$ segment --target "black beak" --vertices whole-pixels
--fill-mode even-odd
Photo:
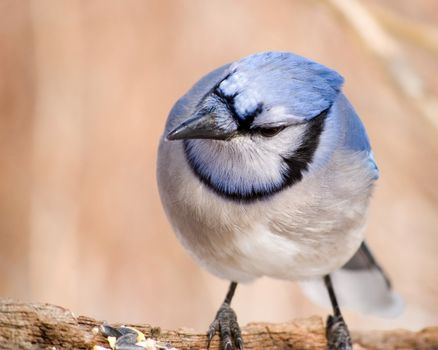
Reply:
[[[196,139],[206,139],[225,140],[234,135],[237,129],[236,125],[232,122],[227,125],[219,125],[217,116],[213,113],[202,115],[195,115],[182,123],[169,132],[166,136],[167,140]]]

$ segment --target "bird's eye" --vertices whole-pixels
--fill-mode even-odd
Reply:
[[[259,128],[258,131],[262,137],[272,137],[276,135],[282,131],[285,127],[283,126],[278,126],[280,127],[264,128]]]

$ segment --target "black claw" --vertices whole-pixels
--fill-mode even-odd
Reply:
[[[228,341],[224,342],[224,349],[227,350],[233,350],[233,348],[232,344],[230,340],[226,340]]]
[[[239,350],[243,350],[243,342],[239,325],[238,326],[237,318],[235,313],[227,303],[224,303],[217,312],[215,320],[213,321],[208,330],[208,341],[207,348],[209,348],[211,341],[215,334],[216,334],[219,330],[223,349],[226,350],[234,350],[233,342]]]
[[[244,346],[242,338],[239,336],[240,337],[236,338],[236,345],[239,350],[244,350]]]
[[[213,338],[219,329],[219,322],[216,318],[211,324],[209,327],[207,335],[208,336],[208,340],[207,349],[209,349],[211,342]]]
[[[222,324],[220,320],[219,322],[220,326],[220,331],[223,348],[225,350],[233,350],[231,335],[229,327],[229,323],[224,320],[223,319],[224,322]]]
[[[328,350],[352,350],[352,344],[350,334],[347,326],[342,316],[340,315],[334,316],[330,315],[327,319],[326,326],[326,335],[328,343]]]
[[[231,333],[233,338],[235,342],[235,346],[240,350],[243,350],[243,341],[241,336],[241,332],[236,319],[236,322],[233,323],[231,327]]]

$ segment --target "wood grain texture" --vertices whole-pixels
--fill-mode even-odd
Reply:
[[[48,304],[30,303],[23,303],[7,299],[0,301],[0,349],[91,349],[95,344],[108,347],[106,339],[96,331],[96,327],[100,326],[103,322],[87,316],[76,316],[70,311],[64,308]],[[324,321],[319,317],[314,316],[306,319],[299,319],[280,324],[260,323],[251,323],[242,328],[246,349],[250,350],[263,349],[326,349]],[[438,327],[430,327],[417,332],[402,330],[367,332],[353,332],[354,348],[359,350],[408,349],[430,350],[438,349]],[[130,325],[145,333],[146,337],[150,337],[169,344],[178,349],[206,349],[206,337],[204,333],[187,329],[167,330],[149,325]],[[211,350],[217,350],[219,344],[217,337],[212,343]]]

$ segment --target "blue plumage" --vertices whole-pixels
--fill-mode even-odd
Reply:
[[[343,333],[342,349],[351,349],[347,329],[341,315],[333,289],[337,290],[340,303],[368,312],[393,316],[402,310],[402,301],[391,289],[388,280],[365,244],[363,235],[368,202],[379,173],[364,126],[342,91],[343,78],[335,71],[301,56],[283,52],[265,52],[252,55],[214,70],[199,81],[175,104],[168,118],[158,157],[158,177],[160,193],[169,218],[183,244],[202,265],[215,275],[232,281],[228,295],[209,331],[210,340],[218,328],[231,334],[230,324],[234,330],[233,338],[222,337],[222,347],[229,348],[232,343],[243,345],[233,310],[229,306],[237,282],[244,282],[263,276],[291,280],[307,281],[303,289],[313,301],[330,303],[335,310],[327,329],[329,339]]]
[[[230,75],[220,83],[219,87],[226,96],[233,96],[236,112],[242,119],[246,115],[250,115],[262,102],[264,110],[268,110],[279,105],[284,107],[284,113],[295,117],[297,122],[309,120],[331,106],[340,90],[344,79],[336,72],[322,65],[300,56],[294,54],[281,52],[267,52],[253,55],[234,63],[229,67]],[[286,94],[290,95],[289,99],[284,99]]]

